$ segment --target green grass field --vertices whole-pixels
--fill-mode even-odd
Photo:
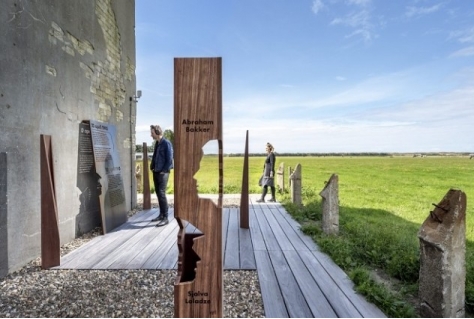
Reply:
[[[276,168],[282,161],[285,165],[285,179],[288,180],[288,167],[294,168],[299,163],[302,168],[302,180],[303,208],[291,204],[289,193],[281,194],[276,197],[302,226],[303,231],[310,235],[327,254],[351,276],[360,291],[367,295],[368,299],[376,303],[389,317],[409,317],[417,315],[407,300],[412,300],[417,291],[417,283],[419,267],[419,240],[417,236],[418,230],[433,208],[432,202],[438,204],[450,188],[463,190],[467,196],[466,225],[466,265],[467,269],[466,296],[466,310],[470,313],[474,313],[474,223],[470,217],[474,212],[470,200],[474,194],[474,161],[466,157],[325,157],[277,157]],[[320,226],[321,214],[321,198],[319,194],[325,183],[334,172],[339,176],[340,226],[340,236],[327,236],[321,232]],[[217,156],[205,156],[201,162],[201,169],[196,175],[200,193],[217,193]],[[224,193],[240,193],[243,161],[243,157],[224,157]],[[249,193],[260,193],[261,189],[257,184],[263,168],[264,157],[249,157]],[[375,284],[371,275],[375,270],[397,280],[397,291],[388,291],[379,285]],[[172,194],[174,182],[171,176],[168,192]]]

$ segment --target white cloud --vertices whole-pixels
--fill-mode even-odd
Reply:
[[[430,7],[418,7],[412,6],[406,7],[406,10],[405,15],[408,17],[421,16],[429,14],[436,12],[441,8],[442,4],[440,3],[441,4],[437,4]]]
[[[337,25],[339,24],[348,26],[356,28],[361,27],[365,27],[370,26],[369,19],[370,21],[370,16],[368,12],[369,11],[364,10],[357,12],[353,12],[347,15],[343,18],[338,18],[334,19],[331,23],[331,25]]]
[[[301,102],[275,95],[262,96],[244,101],[226,103],[233,110],[247,110],[231,113],[224,111],[224,128],[225,152],[243,152],[245,133],[248,128],[250,139],[250,152],[260,152],[267,141],[271,142],[275,145],[277,152],[401,152],[444,151],[463,151],[472,152],[474,148],[474,99],[474,83],[467,82],[465,86],[449,91],[427,95],[422,95],[417,98],[411,96],[395,99],[420,79],[413,76],[417,69],[379,77],[375,77],[337,94],[330,95],[324,98],[301,103],[308,108],[296,108],[291,106]],[[292,116],[291,110],[299,111],[298,115]],[[325,111],[331,109],[331,116]],[[253,105],[256,107],[243,107]],[[249,104],[252,99],[254,104]]]
[[[474,83],[448,92],[439,93],[404,102],[368,109],[364,107],[364,101],[378,101],[383,105],[383,98],[397,93],[404,88],[400,87],[392,91],[388,88],[397,81],[403,81],[403,75],[393,76],[386,78],[376,93],[370,93],[368,87],[375,89],[375,85],[382,77],[372,79],[351,89],[316,103],[318,107],[331,104],[335,107],[343,105],[354,105],[350,112],[335,113],[330,116],[321,116],[323,109],[306,109],[307,116],[292,116],[283,109],[292,105],[291,98],[286,99],[275,95],[252,97],[237,101],[224,101],[223,120],[224,153],[244,153],[246,130],[249,130],[249,152],[254,153],[263,153],[266,141],[274,144],[277,152],[401,152],[446,151],[461,151],[472,152],[474,148],[474,99]],[[137,142],[141,144],[138,135],[143,135],[145,141],[151,142],[148,125],[137,127]]]
[[[370,4],[372,0],[348,0],[349,5],[350,4],[353,4],[361,6],[366,6]]]
[[[474,43],[474,27],[471,27],[471,28],[463,30],[451,32],[450,36],[448,37],[451,39],[455,39],[461,43]]]
[[[320,10],[324,8],[325,6],[322,0],[313,0],[312,9],[312,11],[316,14],[318,14]]]
[[[474,46],[470,46],[459,50],[451,54],[450,57],[461,57],[474,56]]]
[[[370,14],[368,10],[362,10],[358,12],[353,12],[348,14],[342,18],[335,18],[329,25],[342,25],[350,27],[356,29],[346,37],[354,37],[352,36],[360,35],[366,42],[372,40],[374,36],[373,35],[373,26],[371,22],[371,18]]]
[[[442,129],[444,127],[451,127],[454,131],[458,125],[462,125],[471,126],[474,121],[474,99],[471,98],[474,96],[474,86],[468,84],[468,86],[456,89],[449,92],[439,93],[388,108],[381,108],[366,114],[361,118],[369,118],[375,121],[393,121],[397,122],[410,121],[415,123],[419,126],[433,126]],[[474,127],[469,130],[474,134]],[[471,134],[470,139],[474,139],[474,135]]]

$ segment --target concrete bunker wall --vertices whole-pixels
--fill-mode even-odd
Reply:
[[[116,139],[122,168],[127,210],[136,205],[136,188],[134,174],[134,160],[136,104],[130,99],[136,90],[135,67],[135,1],[89,0],[4,0],[0,12],[0,121],[0,148],[2,171],[0,226],[2,233],[0,247],[0,278],[19,268],[40,255],[41,216],[40,179],[40,134],[51,135],[54,163],[54,174],[61,245],[76,238],[81,192],[76,185],[77,179],[78,145],[79,124],[85,120],[94,120],[116,125]]]

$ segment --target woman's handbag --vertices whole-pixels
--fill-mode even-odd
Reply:
[[[263,175],[262,175],[259,180],[258,183],[259,186],[262,186]]]

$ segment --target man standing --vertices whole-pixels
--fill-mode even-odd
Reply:
[[[166,192],[170,171],[173,167],[173,148],[170,141],[163,137],[163,131],[159,125],[150,125],[151,137],[156,141],[155,144],[153,156],[150,168],[152,170],[155,189],[158,200],[160,212],[159,216],[151,220],[154,221],[158,221],[157,227],[165,226],[169,223],[168,218],[168,204],[166,196]]]

